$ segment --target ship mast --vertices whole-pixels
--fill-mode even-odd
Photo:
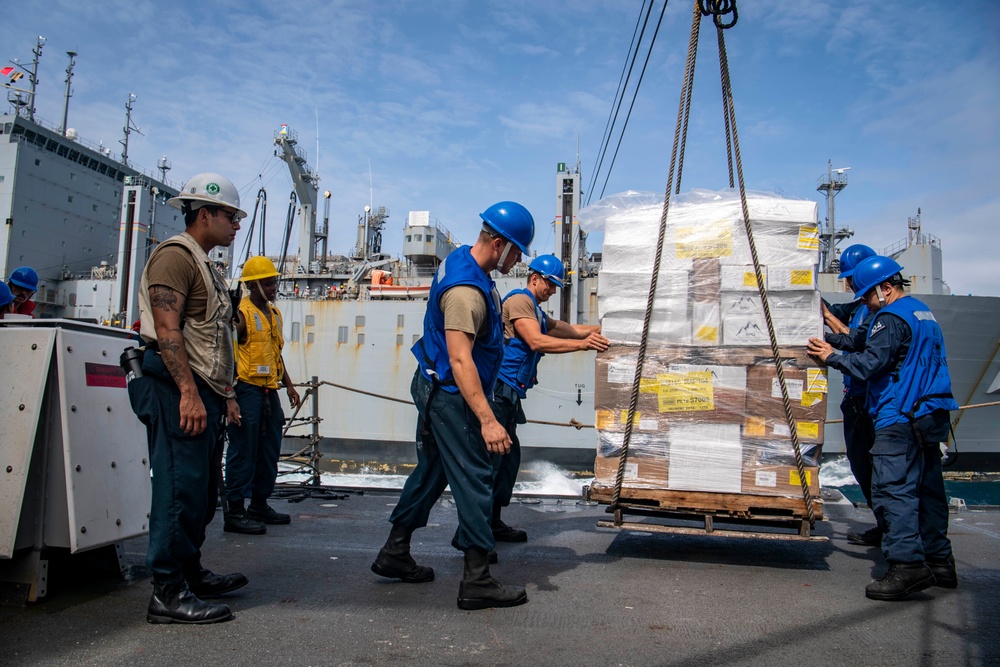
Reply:
[[[319,194],[319,175],[308,166],[306,152],[298,146],[297,133],[283,124],[281,129],[275,133],[274,143],[280,151],[276,153],[288,166],[292,179],[295,192],[300,203],[299,262],[305,273],[326,273],[327,237],[327,227],[317,228],[317,209]]]
[[[836,246],[839,241],[853,236],[854,231],[846,227],[837,229],[835,225],[834,202],[836,195],[848,185],[846,172],[852,167],[832,168],[832,161],[828,160],[828,172],[825,179],[820,181],[817,187],[818,191],[823,192],[827,200],[827,213],[826,224],[820,234],[820,271],[824,273],[834,272],[834,262],[836,258]]]

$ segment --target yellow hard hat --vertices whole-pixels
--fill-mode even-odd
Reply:
[[[262,256],[256,256],[248,259],[243,267],[241,277],[241,282],[247,282],[265,279],[272,277],[276,277],[280,275],[272,261],[266,257]]]

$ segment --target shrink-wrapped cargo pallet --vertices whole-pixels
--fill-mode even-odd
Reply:
[[[737,192],[693,192],[671,202],[635,415],[622,487],[659,490],[802,497],[802,490],[752,258]],[[748,201],[753,235],[781,357],[793,418],[811,492],[818,495],[818,458],[822,448],[827,395],[826,370],[818,367],[804,352],[809,337],[823,335],[820,294],[815,286],[819,244],[816,203],[751,192]],[[631,196],[606,200],[579,215],[591,226],[603,224],[604,242],[597,301],[604,335],[612,340],[612,347],[597,357],[595,399],[598,446],[595,468],[596,484],[613,485],[618,470],[656,248],[663,200]]]

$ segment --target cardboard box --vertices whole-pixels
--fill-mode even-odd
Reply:
[[[752,414],[747,414],[744,419],[742,432],[744,438],[791,441],[791,436],[787,421],[783,415],[779,417],[769,416],[756,416]],[[800,443],[815,443],[822,444],[824,440],[824,431],[825,423],[821,420],[795,420],[798,438]]]
[[[697,258],[692,261],[691,284],[692,297],[695,303],[712,303],[718,305],[720,298],[720,264],[718,258]]]
[[[666,458],[660,459],[652,459],[628,456],[623,477],[623,485],[631,487],[660,488],[666,488],[668,473],[668,462]],[[595,479],[603,484],[611,485],[615,483],[619,462],[618,456],[610,457],[596,456],[594,467]]]
[[[794,419],[824,422],[826,417],[828,386],[827,372],[826,368],[810,367],[783,363],[783,372]],[[784,411],[776,369],[773,363],[761,363],[748,368],[747,383],[748,387],[745,411],[747,415],[784,421]]]
[[[802,488],[797,467],[793,466],[751,464],[744,467],[742,475],[742,493],[792,497],[802,497]],[[806,467],[805,472],[810,491],[813,497],[819,497],[819,467]]]

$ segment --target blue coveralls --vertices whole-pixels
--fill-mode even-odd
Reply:
[[[459,522],[457,540],[462,549],[474,547],[488,551],[495,547],[490,521],[492,510],[492,491],[496,455],[490,453],[482,436],[480,423],[460,393],[452,375],[445,338],[444,317],[440,305],[441,297],[449,288],[468,284],[481,291],[488,307],[486,334],[475,339],[472,355],[486,398],[492,395],[503,352],[503,338],[499,296],[492,280],[479,266],[471,254],[469,246],[463,246],[449,255],[439,268],[432,283],[425,315],[423,337],[411,348],[419,363],[411,385],[411,395],[419,413],[416,433],[417,465],[406,481],[399,500],[389,519],[391,523],[411,530],[426,526],[429,514],[445,487],[449,485],[456,504]]]
[[[886,560],[891,563],[919,563],[928,560],[941,561],[951,556],[951,544],[947,537],[948,513],[938,443],[947,438],[950,410],[959,408],[952,397],[942,332],[929,309],[919,300],[906,296],[884,307],[873,317],[864,352],[843,355],[835,354],[826,359],[828,365],[869,383],[868,406],[875,428],[872,489],[873,506],[880,525],[886,527],[881,546]]]
[[[152,480],[152,495],[150,513],[147,564],[156,583],[177,583],[186,576],[198,577],[200,569],[200,549],[206,538],[205,528],[212,520],[216,510],[223,445],[220,437],[225,410],[225,398],[212,390],[198,375],[194,375],[199,394],[207,412],[206,429],[196,436],[186,435],[180,428],[180,392],[157,352],[146,350],[142,365],[143,376],[132,380],[128,386],[129,398],[134,412],[146,427]]]
[[[515,336],[505,339],[504,355],[500,370],[499,380],[491,404],[499,422],[505,427],[512,441],[510,452],[499,457],[494,486],[494,511],[509,506],[518,474],[521,457],[520,444],[516,432],[516,425],[527,423],[521,402],[526,396],[526,392],[537,383],[537,365],[544,353],[535,352],[524,342]],[[504,299],[504,303],[514,295],[526,294],[534,304],[535,315],[542,333],[548,332],[548,319],[532,293],[525,288],[512,290]]]
[[[228,425],[229,445],[226,451],[226,500],[239,502],[249,498],[254,505],[264,503],[274,491],[281,446],[284,415],[277,389],[263,387],[240,381],[234,387],[241,416],[240,424]]]
[[[853,474],[869,506],[872,507],[871,481],[872,477],[872,463],[871,450],[874,439],[874,429],[871,418],[866,407],[867,383],[855,379],[845,372],[843,376],[844,396],[840,405],[844,420],[844,438],[847,457]],[[864,343],[872,317],[866,306],[855,301],[843,304],[826,304],[830,311],[840,320],[847,323],[851,330],[850,334],[827,334],[825,340],[840,351],[856,352],[864,349]]]

